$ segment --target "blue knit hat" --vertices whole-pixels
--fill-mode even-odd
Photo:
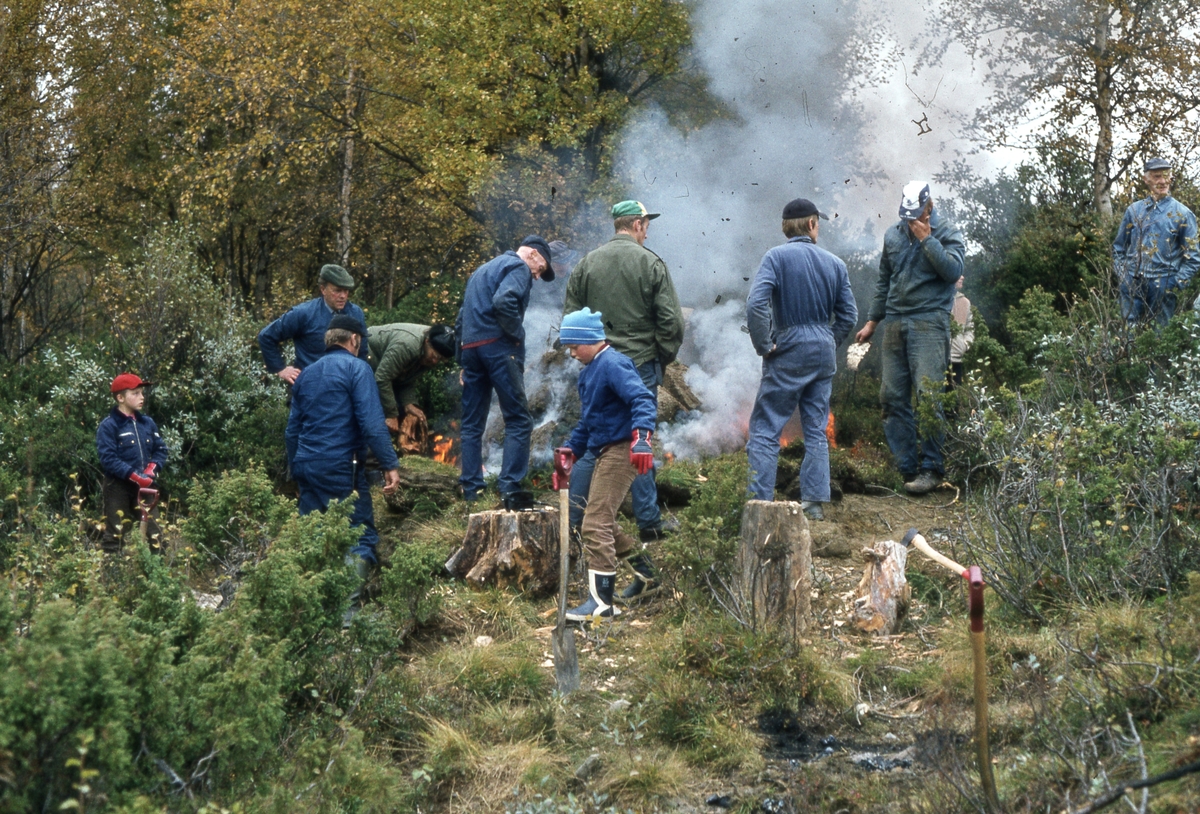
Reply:
[[[586,307],[581,310],[570,313],[563,317],[560,329],[560,342],[564,345],[586,345],[606,340],[601,312],[592,312],[590,308]]]

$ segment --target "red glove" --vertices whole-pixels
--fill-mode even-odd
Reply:
[[[144,475],[152,479],[156,479],[157,475],[158,466],[155,462],[151,462],[144,468]]]
[[[153,480],[149,477],[134,471],[127,478],[142,488],[148,488],[152,486]]]
[[[652,430],[634,429],[630,451],[630,461],[640,475],[644,474],[652,469],[654,464],[651,444]]]

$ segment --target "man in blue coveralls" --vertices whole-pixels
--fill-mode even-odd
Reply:
[[[822,504],[830,500],[829,455],[825,432],[828,421],[832,381],[836,368],[835,349],[854,328],[858,313],[844,261],[817,246],[820,219],[828,219],[811,201],[801,198],[787,203],[782,214],[782,231],[789,241],[766,252],[754,279],[747,303],[747,324],[755,350],[763,359],[761,384],[750,419],[747,449],[750,468],[749,492],[753,499],[773,501],[781,431],[798,405],[806,448],[800,474],[802,507],[809,519],[824,520]]]
[[[339,265],[327,264],[320,271],[320,296],[294,307],[264,328],[258,335],[258,340],[268,372],[278,376],[291,386],[301,371],[325,355],[325,334],[331,318],[336,314],[345,314],[365,324],[365,316],[358,306],[348,301],[355,282],[345,269]],[[282,342],[293,341],[296,362],[292,365],[286,364],[281,349]],[[363,361],[368,358],[368,344],[364,341],[358,355]]]
[[[326,354],[299,373],[294,383],[286,439],[288,464],[300,490],[299,509],[302,515],[327,509],[330,499],[344,499],[357,492],[350,523],[364,529],[356,546],[347,554],[347,564],[354,566],[361,581],[365,581],[371,564],[377,563],[375,550],[378,539],[364,463],[368,447],[384,469],[384,493],[392,493],[399,484],[398,461],[386,427],[372,368],[357,356],[367,337],[364,323],[348,315],[335,315],[329,322],[324,339]],[[352,604],[346,622],[354,613],[361,585],[351,597]]]
[[[904,187],[899,212],[901,220],[886,231],[879,275],[868,321],[855,337],[858,343],[868,343],[878,323],[887,318],[883,344],[881,399],[887,443],[905,482],[905,490],[911,494],[926,494],[939,486],[944,476],[943,433],[940,429],[920,439],[919,450],[916,417],[913,405],[914,389],[919,398],[942,391],[949,362],[951,312],[956,292],[955,285],[962,273],[966,247],[959,229],[936,212],[928,183],[913,181]]]
[[[526,236],[516,251],[508,251],[479,267],[469,279],[454,329],[460,344],[460,364],[462,368],[461,485],[465,501],[475,501],[485,486],[482,471],[482,440],[494,390],[498,398],[505,425],[503,461],[498,487],[506,509],[525,508],[533,500],[520,486],[527,472],[532,421],[524,390],[525,350],[523,320],[529,301],[533,279],[554,280],[550,246],[539,235]]]
[[[1122,315],[1130,325],[1152,318],[1160,328],[1166,325],[1176,309],[1176,290],[1183,287],[1200,269],[1196,216],[1170,195],[1172,175],[1170,162],[1160,156],[1145,161],[1143,180],[1149,191],[1149,196],[1130,205],[1123,216],[1113,247],[1114,268],[1119,282],[1119,296]]]

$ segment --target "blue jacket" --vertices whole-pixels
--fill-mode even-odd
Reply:
[[[887,230],[880,262],[880,272],[868,320],[876,322],[882,321],[885,316],[903,316],[932,312],[949,313],[952,309],[956,282],[962,274],[965,255],[965,244],[958,228],[940,216],[935,207],[930,222],[932,234],[922,242],[913,237],[906,221],[902,220]]]
[[[772,351],[783,352],[797,345],[814,341],[831,342],[834,348],[841,343],[853,328],[857,320],[858,312],[844,262],[829,252],[816,246],[808,236],[791,238],[788,243],[770,249],[764,256],[754,279],[747,301],[747,323],[756,352],[764,357]]]
[[[492,339],[506,339],[519,346],[524,340],[523,318],[530,299],[532,276],[529,266],[514,252],[508,251],[480,266],[469,279],[464,296],[464,302],[457,316],[455,329],[461,345]]]
[[[324,335],[335,312],[319,296],[294,307],[260,331],[258,341],[268,372],[275,374],[287,366],[281,351],[281,343],[290,340],[294,343],[295,366],[302,370],[318,361],[325,353]],[[341,314],[356,318],[365,326],[365,316],[361,308],[353,303],[347,303]],[[358,357],[366,361],[369,352],[368,343],[364,340]]]
[[[303,369],[292,388],[292,402],[286,433],[286,444],[289,464],[310,461],[337,463],[349,461],[357,454],[360,464],[368,446],[385,470],[397,468],[398,461],[386,427],[373,372],[368,364],[341,347],[333,347],[317,362]]]
[[[578,387],[581,403],[581,416],[579,424],[573,430],[567,443],[578,459],[588,450],[595,452],[612,443],[632,440],[633,429],[653,430],[657,417],[655,399],[643,383],[632,360],[610,346],[602,350],[579,374]]]
[[[1200,252],[1196,218],[1190,210],[1172,197],[1168,196],[1157,202],[1151,197],[1135,202],[1128,207],[1123,217],[1113,245],[1114,268],[1119,278],[1124,281],[1139,274],[1145,277],[1158,278],[1175,275],[1180,286],[1200,271]]]
[[[154,421],[140,412],[130,417],[114,407],[99,425],[96,435],[96,445],[101,466],[105,473],[116,479],[125,480],[134,472],[142,473],[147,465],[152,462],[161,470],[165,465],[168,455],[168,449],[161,437]]]

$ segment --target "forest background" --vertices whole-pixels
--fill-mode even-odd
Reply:
[[[341,722],[358,687],[386,674],[386,642],[432,618],[438,545],[413,546],[389,572],[387,616],[348,647],[331,622],[348,585],[336,549],[348,540],[343,517],[296,519],[282,497],[282,385],[264,374],[252,337],[263,324],[312,294],[321,264],[341,262],[361,281],[354,295],[371,322],[451,322],[469,272],[531,231],[585,250],[604,240],[606,203],[631,195],[649,199],[647,165],[706,146],[701,162],[741,170],[738,157],[761,134],[797,167],[825,162],[823,181],[804,180],[794,194],[825,195],[854,221],[828,242],[849,261],[863,311],[880,234],[906,170],[882,129],[881,98],[896,97],[954,134],[909,163],[932,177],[971,242],[967,290],[979,309],[980,331],[952,440],[953,476],[979,497],[962,533],[1014,617],[1039,627],[1067,613],[1059,603],[1171,601],[1195,564],[1195,477],[1200,397],[1191,388],[1200,330],[1185,312],[1161,335],[1121,332],[1114,316],[1109,250],[1118,215],[1137,196],[1141,161],[1160,152],[1176,161],[1176,196],[1196,212],[1200,15],[1197,4],[970,1],[931,11],[919,36],[884,3],[818,4],[798,61],[824,81],[765,92],[754,83],[788,66],[755,65],[743,96],[707,54],[720,15],[773,19],[760,3],[711,4],[650,0],[631,9],[598,2],[277,2],[13,0],[0,9],[0,483],[8,596],[1,605],[0,810],[119,807],[286,805],[337,741],[364,810],[443,795],[453,776],[419,758],[378,761],[379,731]],[[144,556],[113,577],[90,547],[99,477],[93,431],[110,404],[107,381],[126,368],[158,383],[149,406],[173,453],[163,483],[192,559],[170,567]],[[1132,681],[1147,721],[1196,698],[1192,639],[1158,635],[1187,617],[1186,602],[1148,625],[1170,686],[1128,675],[1097,689],[1109,703]],[[172,598],[194,573],[224,568],[231,549],[257,538],[275,541],[239,579],[243,598],[214,621]],[[761,228],[719,250],[743,254],[730,282],[697,287],[696,298],[736,294],[759,254],[774,241],[774,197]],[[876,410],[855,378],[838,440],[882,450]],[[1107,727],[1111,755],[1132,755],[1119,713],[1083,694],[1073,731]],[[429,743],[429,713],[396,701],[382,725],[387,741]],[[696,566],[722,562],[720,529],[698,515],[686,532]],[[749,98],[791,123],[815,122],[823,140],[791,142],[744,105]],[[671,236],[704,252],[695,205],[720,220],[700,190]],[[966,67],[976,82],[949,102],[920,82]],[[452,415],[454,394],[431,376],[421,392],[432,413]],[[1154,759],[1166,766],[1195,745],[1175,736]],[[1082,758],[1050,788],[1079,788],[1088,771]],[[737,487],[707,509],[735,524]],[[699,585],[680,584],[690,604],[712,605]],[[686,252],[667,240],[655,246],[672,266]],[[1170,732],[1196,735],[1195,723],[1170,719]],[[396,792],[397,764],[411,788]]]

